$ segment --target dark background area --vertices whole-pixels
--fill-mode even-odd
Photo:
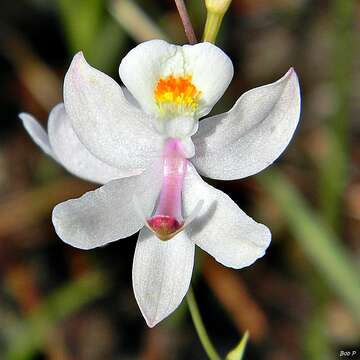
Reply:
[[[340,351],[357,349],[360,358],[360,283],[359,278],[360,240],[360,69],[359,65],[360,3],[352,0],[234,0],[225,18],[217,43],[232,59],[235,69],[234,80],[213,113],[226,111],[245,90],[277,80],[293,65],[299,75],[303,97],[301,121],[293,140],[286,151],[274,165],[263,173],[243,180],[211,183],[231,196],[248,214],[272,229],[273,241],[265,256],[250,267],[237,271],[225,268],[197,248],[197,263],[192,282],[203,319],[216,348],[223,355],[233,348],[247,329],[251,333],[245,359],[284,360],[340,359]],[[26,134],[17,116],[22,110],[33,114],[46,126],[48,111],[61,100],[63,77],[75,52],[82,50],[90,63],[119,81],[117,71],[121,58],[139,42],[152,38],[165,37],[171,42],[183,44],[186,40],[174,3],[170,1],[139,1],[121,0],[111,3],[100,0],[2,0],[0,6],[0,359],[104,360],[109,359],[207,359],[195,332],[185,301],[173,315],[153,329],[148,329],[137,306],[132,290],[131,279],[132,260],[137,235],[91,251],[80,251],[65,244],[56,236],[50,219],[53,205],[97,187],[71,176],[42,153]],[[199,39],[207,16],[201,0],[188,1],[188,9]]]

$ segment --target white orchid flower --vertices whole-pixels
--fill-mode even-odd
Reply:
[[[55,107],[50,114],[47,134],[29,114],[20,115],[27,130],[37,144],[47,153],[76,175],[105,185],[78,198],[66,201],[56,206],[53,211],[53,223],[60,238],[67,243],[80,249],[91,249],[129,236],[140,230],[133,261],[133,286],[136,299],[148,325],[152,327],[173,312],[181,302],[189,287],[194,261],[195,243],[224,265],[238,269],[251,264],[263,255],[271,240],[270,230],[246,215],[227,195],[204,182],[199,175],[222,180],[240,179],[259,172],[276,160],[288,144],[298,123],[300,111],[300,91],[296,73],[292,68],[278,81],[249,91],[242,95],[230,111],[198,121],[208,114],[227,88],[233,76],[233,64],[224,52],[210,43],[178,46],[157,39],[140,44],[128,53],[120,64],[120,77],[127,88],[121,88],[114,80],[89,65],[81,53],[75,55],[64,81],[64,103]]]

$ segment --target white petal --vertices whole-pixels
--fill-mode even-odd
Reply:
[[[150,40],[139,45],[130,51],[121,62],[119,70],[121,79],[143,108],[147,113],[157,114],[158,112],[154,97],[154,91],[157,83],[161,77],[166,77],[170,75],[179,76],[183,76],[192,75],[192,81],[196,87],[202,94],[198,114],[199,117],[207,114],[222,95],[228,86],[233,76],[233,66],[231,61],[223,51],[214,45],[207,43],[201,43],[194,45],[175,46],[161,40]]]
[[[70,120],[66,112],[63,104],[58,104],[51,112],[49,117],[48,126],[49,139],[53,150],[60,163],[70,172],[84,179],[99,183],[105,183],[116,179],[139,174],[131,170],[120,170],[105,163],[98,159],[87,150],[84,145],[80,142],[71,125]]]
[[[168,241],[161,241],[146,228],[143,228],[140,232],[135,252],[133,266],[133,285],[135,296],[141,311],[149,327],[154,326],[173,312],[180,304],[186,294],[190,284],[194,261],[194,243],[186,236],[185,232],[179,233],[172,239]]]
[[[97,157],[110,165],[131,170],[137,170],[147,168],[160,154],[163,143],[162,137],[154,131],[153,124],[154,120],[127,101],[119,85],[108,76],[87,64],[82,54],[78,53],[74,58],[66,75],[64,83],[64,100],[66,111],[71,119],[72,125],[81,142]]]
[[[162,40],[151,40],[140,44],[130,51],[122,60],[119,67],[119,75],[126,87],[136,99],[144,110],[149,113],[157,114],[157,108],[154,97],[154,90],[156,85],[160,78],[166,70],[166,66],[169,61],[174,63],[179,58],[178,51],[178,46],[172,45]]]
[[[237,179],[252,175],[264,169],[276,160],[284,150],[290,141],[297,126],[300,114],[300,90],[297,76],[294,70],[290,69],[286,75],[275,83],[253,89],[241,96],[234,106],[229,112],[206,119],[200,122],[199,129],[193,138],[196,150],[195,157],[191,160],[202,175],[213,178],[226,180]]]
[[[110,182],[94,191],[91,191],[76,199],[69,200],[58,205],[54,208],[52,218],[55,229],[59,237],[65,242],[75,247],[83,249],[89,249],[107,244],[108,243],[131,235],[138,231],[144,224],[142,219],[138,215],[133,203],[133,197],[135,193],[141,199],[144,211],[150,213],[153,209],[160,190],[162,178],[157,172],[152,169],[138,176],[116,180]]]
[[[219,262],[226,266],[238,269],[250,265],[265,254],[265,250],[269,246],[271,238],[271,233],[267,227],[256,222],[248,216],[224,193],[205,183],[197,173],[193,166],[189,164],[183,190],[183,197],[184,211],[186,215],[191,211],[199,200],[203,199],[204,203],[197,218],[195,218],[185,231],[194,242],[204,250],[214,257]]]
[[[129,103],[135,107],[139,109],[141,108],[139,104],[132,94],[130,92],[125,86],[121,86],[122,91],[124,96]]]
[[[196,86],[203,94],[201,101],[201,110],[199,116],[204,116],[209,113],[214,105],[221,97],[227,88],[231,81],[233,76],[233,66],[229,57],[219,48],[207,42],[203,42],[192,46],[188,45],[183,46],[184,56],[186,60],[187,66],[191,71],[193,75],[193,81]]]
[[[40,124],[32,115],[26,113],[22,113],[18,115],[22,121],[24,127],[33,140],[45,153],[51,157],[56,160],[56,157],[51,147],[48,136],[46,132]]]
[[[184,153],[186,158],[190,159],[191,158],[195,155],[195,147],[191,138],[192,137],[188,137],[181,139],[181,142],[183,147]]]
[[[181,139],[185,139],[191,137],[198,129],[198,125],[199,121],[190,116],[184,117],[179,116],[168,120],[164,124],[165,132],[169,138],[170,137]]]

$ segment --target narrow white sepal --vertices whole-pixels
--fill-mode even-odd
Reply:
[[[51,147],[49,140],[48,135],[44,129],[36,119],[31,115],[27,113],[21,113],[18,115],[21,120],[25,129],[33,140],[44,152],[55,160],[57,160],[55,155]]]

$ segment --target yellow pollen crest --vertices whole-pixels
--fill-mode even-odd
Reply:
[[[198,101],[201,95],[201,93],[192,82],[192,76],[176,76],[170,75],[165,78],[161,78],[156,85],[154,92],[155,100],[161,112],[180,113],[194,113],[198,106]]]

